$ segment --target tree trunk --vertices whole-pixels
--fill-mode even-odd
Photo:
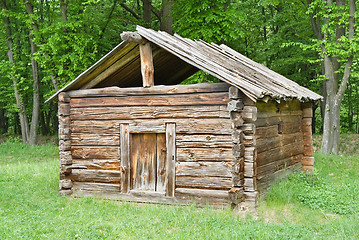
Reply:
[[[34,57],[35,57],[35,53],[37,52],[37,47],[34,41],[34,38],[33,31],[38,31],[38,27],[36,23],[33,23],[32,26],[33,29],[30,32],[30,40],[29,38],[31,49],[31,62],[32,66],[33,86],[33,104],[31,124],[30,129],[30,133],[29,144],[32,145],[36,145],[37,139],[37,132],[39,120],[40,106],[40,98],[39,83],[38,64]],[[24,0],[25,6],[30,19],[32,18],[30,17],[34,14],[33,9],[33,8],[30,2],[26,0]]]
[[[172,24],[173,26],[173,20],[171,14],[172,12],[173,0],[162,0],[161,16],[161,20],[160,29],[170,34],[173,34],[173,29]]]
[[[18,80],[15,75],[11,72],[11,77],[12,79],[15,97],[18,114],[20,121],[21,131],[23,143],[29,143],[29,129],[28,118],[27,118],[25,106],[21,98],[21,95],[18,89]],[[9,17],[5,16],[4,19],[4,25],[6,30],[7,36],[6,35],[8,50],[8,56],[9,62],[13,64],[14,65],[16,65],[16,63],[13,55],[12,42],[11,32],[10,21]],[[1,0],[2,9],[8,10],[5,0]]]
[[[152,4],[152,0],[143,0],[143,19],[145,22],[146,27],[151,27],[151,14]]]

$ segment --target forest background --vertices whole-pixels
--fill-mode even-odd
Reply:
[[[267,66],[273,70],[324,96],[324,101],[313,106],[314,116],[313,133],[323,133],[322,150],[327,153],[338,153],[339,131],[347,133],[359,133],[359,93],[358,42],[355,19],[357,14],[354,0],[227,0],[206,0],[202,1],[186,0],[39,0],[1,0],[0,49],[0,134],[21,134],[24,143],[36,145],[38,135],[57,135],[57,102],[43,103],[46,99],[93,64],[105,54],[121,42],[120,34],[124,31],[134,31],[137,25],[178,34],[184,37],[225,44],[248,57]],[[185,83],[213,82],[215,79],[203,72],[199,72],[185,81]]]

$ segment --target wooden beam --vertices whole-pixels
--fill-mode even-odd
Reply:
[[[176,127],[175,123],[167,123],[166,126],[166,145],[167,151],[166,168],[166,177],[167,181],[166,190],[166,195],[172,197],[174,196],[175,188],[175,178],[176,170],[175,172],[176,154]]]
[[[120,155],[122,171],[121,174],[121,192],[126,194],[129,190],[130,180],[130,141],[129,124],[120,124],[120,151],[121,151]]]
[[[136,32],[124,32],[120,34],[122,40],[128,42],[132,42],[142,44],[146,42],[147,40],[143,38],[142,37],[141,35]]]
[[[147,42],[147,43],[139,45],[140,50],[141,66],[141,70],[143,85],[143,87],[150,87],[154,86],[154,68],[153,63],[152,50],[151,46],[149,42]]]

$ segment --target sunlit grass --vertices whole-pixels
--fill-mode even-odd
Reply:
[[[221,210],[206,208],[197,208],[193,206],[174,206],[126,203],[90,198],[68,198],[58,196],[58,174],[59,168],[57,147],[52,145],[32,147],[17,143],[2,143],[0,149],[0,239],[339,239],[358,239],[359,218],[358,209],[348,213],[334,213],[324,207],[314,208],[300,198],[301,194],[306,197],[304,189],[312,187],[306,185],[302,176],[295,176],[287,181],[283,181],[277,184],[268,195],[268,200],[260,204],[258,221],[250,217],[245,218],[229,209]],[[343,195],[343,199],[351,199],[347,204],[357,205],[357,200],[350,197],[358,193],[358,179],[359,167],[355,157],[342,157],[317,154],[316,178],[308,181],[315,181],[319,180],[331,189],[335,189]]]

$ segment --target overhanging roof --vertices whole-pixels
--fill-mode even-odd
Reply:
[[[201,40],[196,41],[184,38],[176,34],[173,36],[165,32],[150,30],[137,25],[137,33],[152,43],[155,81],[155,85],[164,84],[168,85],[180,83],[200,69],[216,77],[221,80],[239,88],[245,94],[254,101],[268,96],[274,99],[296,99],[300,101],[315,101],[321,99],[322,97],[262,65],[253,61],[225,45],[210,44]],[[128,87],[142,86],[139,49],[138,43],[123,41],[101,59],[71,82],[48,99],[49,101],[57,96],[60,92],[72,90],[105,87],[111,86]]]

